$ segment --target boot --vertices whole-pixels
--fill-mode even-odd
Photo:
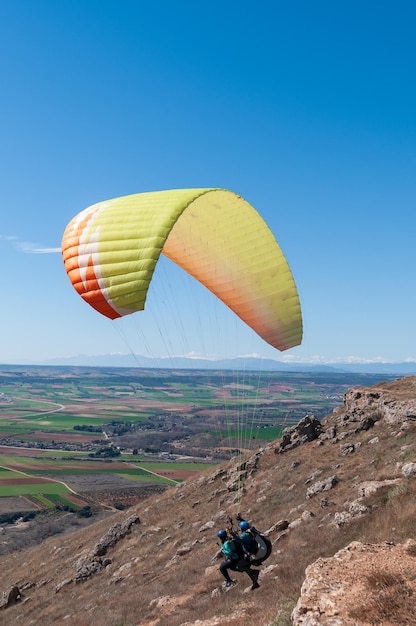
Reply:
[[[248,573],[252,581],[251,591],[252,590],[254,590],[260,587],[258,580],[260,572],[259,570],[252,570],[249,572]]]

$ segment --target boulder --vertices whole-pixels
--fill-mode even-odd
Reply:
[[[331,490],[339,481],[335,474],[325,479],[321,480],[317,482],[312,485],[307,490],[306,496],[308,499],[320,493]]]
[[[416,476],[416,463],[412,462],[411,462],[404,464],[402,468],[402,475],[406,478],[410,478]]]
[[[358,492],[358,497],[361,498],[368,497],[375,493],[380,489],[387,486],[392,486],[400,484],[403,480],[399,478],[397,479],[389,479],[378,481],[366,481],[360,484]]]
[[[290,523],[286,520],[280,520],[274,524],[273,525],[273,526],[268,529],[265,534],[268,536],[274,533],[275,532],[279,532],[283,531],[287,529]]]
[[[19,589],[15,584],[7,590],[7,591],[3,593],[2,599],[0,601],[0,609],[5,609],[13,605],[21,599],[21,594]]]
[[[58,583],[59,584],[54,587],[54,593],[58,593],[63,587],[68,585],[72,583],[73,581],[73,579],[72,578],[68,578]]]
[[[354,453],[355,449],[355,445],[352,443],[346,443],[340,445],[340,452],[342,456],[345,456]]]
[[[313,415],[307,415],[295,426],[287,428],[283,431],[282,439],[275,450],[276,455],[282,453],[297,447],[307,442],[313,441],[321,435],[323,430],[320,421]]]

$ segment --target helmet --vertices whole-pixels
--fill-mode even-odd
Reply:
[[[221,540],[225,540],[227,536],[227,532],[224,530],[219,530],[217,533],[217,537],[221,539]]]
[[[244,520],[239,523],[240,530],[245,531],[249,529],[250,528],[250,524],[246,521]]]

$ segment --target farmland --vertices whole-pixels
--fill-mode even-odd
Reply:
[[[216,371],[150,370],[119,368],[33,367],[1,366],[0,374],[0,514],[18,510],[23,512],[55,510],[76,513],[125,507],[170,484],[177,483],[242,451],[253,449],[279,437],[284,428],[295,423],[307,413],[322,417],[341,404],[344,392],[352,386],[373,384],[380,378],[355,374],[304,374]]]

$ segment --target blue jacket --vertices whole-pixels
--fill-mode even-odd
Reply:
[[[242,558],[243,554],[243,550],[241,545],[239,541],[235,539],[226,540],[222,546],[222,552],[226,558],[232,561],[238,561]]]

